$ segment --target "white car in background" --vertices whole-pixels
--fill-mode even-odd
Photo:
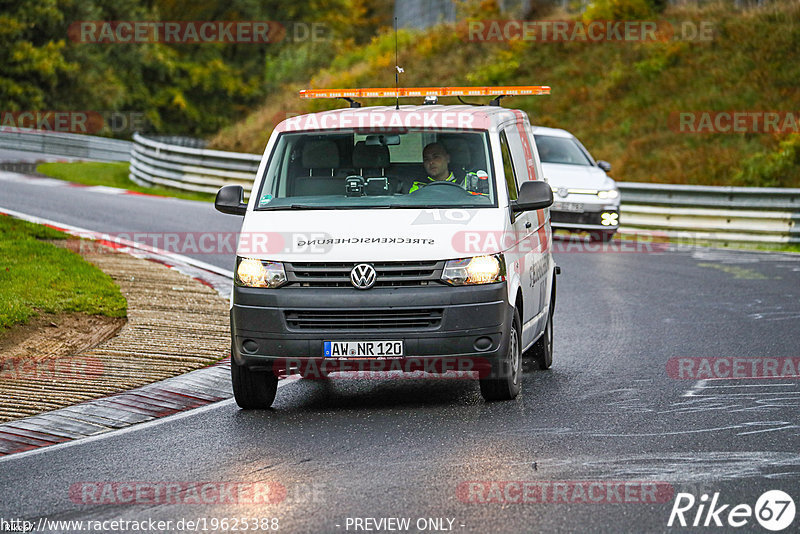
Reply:
[[[571,231],[588,231],[592,239],[608,241],[618,228],[619,224],[620,193],[614,180],[608,176],[612,165],[605,161],[595,161],[587,150],[575,136],[565,130],[534,126],[533,131],[543,169],[544,176],[553,190],[555,201],[550,210],[551,224],[553,229],[565,229]]]

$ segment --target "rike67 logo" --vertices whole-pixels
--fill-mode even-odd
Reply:
[[[793,523],[796,511],[795,504],[791,496],[781,490],[771,490],[762,494],[757,500],[754,507],[744,503],[735,505],[720,503],[720,492],[715,492],[709,501],[709,494],[704,494],[698,499],[690,493],[677,493],[668,521],[667,526],[696,527],[735,527],[752,526],[753,517],[764,528],[771,531],[782,531]]]

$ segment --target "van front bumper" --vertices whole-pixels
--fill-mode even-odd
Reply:
[[[323,347],[324,341],[403,341],[404,357],[417,359],[438,358],[447,359],[470,358],[493,359],[505,353],[509,330],[512,323],[513,307],[508,304],[506,282],[492,284],[455,287],[445,285],[375,288],[368,290],[344,288],[313,288],[285,287],[277,289],[252,288],[235,286],[231,311],[232,356],[238,364],[253,368],[271,368],[275,361],[325,360]]]

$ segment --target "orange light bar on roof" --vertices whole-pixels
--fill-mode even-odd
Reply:
[[[510,96],[543,95],[550,94],[550,86],[489,86],[485,87],[425,87],[403,88],[372,88],[300,90],[300,98],[379,98],[418,97],[435,96],[439,97],[450,96],[496,96],[501,95]]]

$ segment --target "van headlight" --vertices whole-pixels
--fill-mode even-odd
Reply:
[[[286,283],[287,279],[284,268],[282,263],[250,258],[237,257],[236,272],[235,281],[237,285],[249,287],[274,288],[278,288]]]
[[[619,196],[619,192],[615,188],[610,190],[601,190],[597,192],[597,196],[601,199],[615,199]]]
[[[506,273],[505,264],[503,256],[498,254],[451,260],[447,261],[443,270],[442,276],[442,280],[447,283],[453,285],[462,285],[483,284],[504,281]]]

